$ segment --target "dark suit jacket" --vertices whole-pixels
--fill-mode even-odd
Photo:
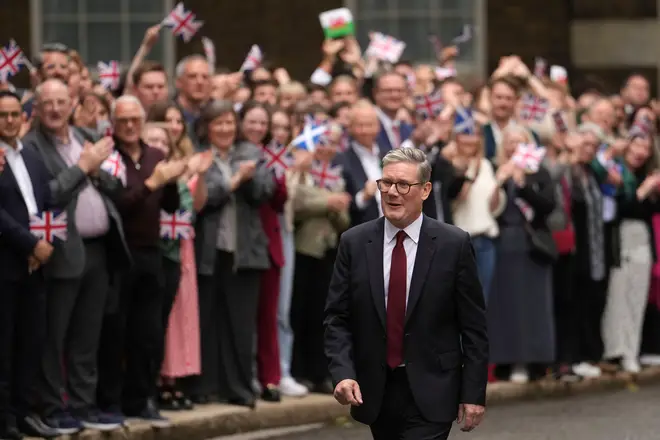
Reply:
[[[387,134],[387,132],[381,122],[381,129],[376,140],[381,150],[386,152],[394,148],[393,147]],[[411,135],[413,131],[413,126],[405,123],[401,123],[399,128],[400,136],[400,141],[402,142],[408,139]]]
[[[281,232],[281,226],[279,220],[278,214],[283,212],[286,201],[288,196],[286,184],[284,179],[276,179],[275,191],[270,201],[262,204],[259,210],[263,228],[268,240],[268,248],[271,262],[275,267],[280,268],[284,266],[284,255]]]
[[[10,165],[6,163],[4,169],[0,174],[0,279],[11,280],[18,280],[28,275],[28,258],[39,240],[30,231],[30,217],[15,177]],[[49,186],[51,176],[36,152],[24,146],[21,152],[27,171],[30,176],[37,207],[40,212],[50,209],[51,205],[51,196]]]
[[[120,180],[101,170],[98,177],[90,178],[77,166],[68,166],[57,150],[53,137],[39,129],[34,129],[23,139],[24,145],[38,153],[53,177],[50,183],[50,190],[56,204],[66,206],[68,218],[67,240],[63,242],[56,242],[54,252],[45,270],[47,276],[63,279],[73,279],[82,275],[85,265],[85,249],[74,220],[79,194],[88,185],[94,185],[103,199],[110,219],[110,227],[107,243],[110,254],[108,259],[118,271],[129,266],[130,256],[125,242],[121,218],[113,201],[123,189]],[[96,142],[97,136],[81,129],[73,128],[74,136],[82,145],[85,141]]]
[[[450,422],[456,418],[459,403],[485,404],[487,378],[488,346],[484,298],[478,279],[474,253],[468,234],[456,227],[438,222],[425,216],[422,225],[406,312],[404,351],[404,362],[414,400],[424,418],[433,422]],[[384,295],[383,254],[384,217],[355,227],[344,233],[341,237],[326,305],[325,318],[325,351],[329,361],[329,371],[335,384],[345,379],[354,379],[360,385],[364,403],[351,409],[352,416],[359,422],[372,425],[379,413],[386,384],[386,311]]]
[[[370,200],[364,209],[359,209],[355,201],[356,194],[363,189],[368,179],[361,162],[358,156],[353,149],[353,141],[351,140],[348,149],[336,156],[335,163],[342,166],[343,177],[345,184],[345,189],[353,198],[350,209],[351,226],[357,225],[379,217],[378,207],[377,202],[375,197]],[[380,156],[381,160],[389,150],[380,149]]]
[[[444,222],[449,224],[453,224],[453,217],[451,207],[451,203],[459,194],[465,181],[465,176],[459,173],[450,162],[441,155],[439,149],[428,154],[427,156],[432,166],[432,172],[431,176],[432,188],[428,198],[424,201],[423,210],[425,214],[432,218],[437,219],[438,215],[438,203],[441,204]]]

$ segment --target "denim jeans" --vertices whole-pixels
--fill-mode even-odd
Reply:
[[[478,275],[480,282],[481,283],[485,301],[487,302],[489,297],[492,280],[494,274],[496,259],[496,247],[495,240],[486,236],[480,235],[471,238],[475,250]]]
[[[280,293],[278,301],[278,338],[280,355],[281,371],[281,377],[286,378],[291,377],[291,364],[294,334],[290,322],[290,312],[293,289],[293,281],[295,262],[295,249],[293,232],[285,229],[285,218],[280,214],[281,231],[285,263],[281,270],[280,285]]]

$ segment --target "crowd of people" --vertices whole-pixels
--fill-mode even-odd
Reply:
[[[492,377],[524,384],[552,373],[559,381],[598,377],[604,368],[635,372],[660,360],[660,288],[655,283],[660,213],[657,131],[660,108],[651,97],[648,79],[633,72],[618,91],[591,89],[574,98],[566,81],[554,81],[514,56],[501,58],[498,68],[484,84],[467,84],[453,66],[456,50],[444,49],[435,65],[399,61],[394,66],[366,58],[353,37],[324,41],[320,64],[309,80],[293,81],[284,67],[262,65],[239,73],[211,65],[203,54],[182,58],[172,79],[161,64],[145,59],[158,38],[158,25],[148,30],[141,48],[116,89],[104,88],[74,50],[59,44],[45,45],[35,61],[31,90],[20,91],[3,82],[0,93],[0,352],[0,438],[19,439],[22,434],[49,437],[91,429],[120,429],[126,417],[137,417],[163,427],[169,423],[159,410],[190,410],[195,405],[218,402],[254,408],[257,398],[276,403],[284,397],[333,392],[323,348],[324,306],[341,232],[382,215],[380,190],[393,184],[382,180],[381,157],[394,148],[423,149],[432,168],[432,190],[423,207],[426,216],[458,226],[470,234],[487,308]],[[32,219],[58,210],[66,213],[66,238],[36,234]],[[320,139],[293,142],[307,127],[326,126]],[[400,193],[413,186],[397,183]]]

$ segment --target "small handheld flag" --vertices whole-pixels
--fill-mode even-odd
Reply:
[[[317,146],[323,139],[327,131],[327,125],[317,125],[313,123],[308,123],[303,128],[303,132],[292,141],[292,146],[312,152],[314,152]]]
[[[476,134],[476,124],[471,109],[462,107],[458,107],[456,110],[454,125],[454,132],[457,134],[473,135]]]
[[[353,20],[353,16],[351,12],[348,8],[341,8],[332,10],[321,13],[319,16],[320,23],[324,31],[325,37],[329,39],[341,38],[350,35],[354,35],[355,31]]]
[[[120,79],[120,64],[116,61],[111,61],[107,63],[102,62],[98,62],[97,66],[98,70],[99,80],[103,86],[107,89],[111,90],[115,90],[119,87]]]
[[[262,146],[263,157],[265,161],[266,168],[272,169],[276,176],[276,177],[281,178],[289,167],[291,167],[293,163],[293,157],[285,145],[283,145],[273,140],[271,143],[265,146]]]
[[[57,238],[62,241],[66,241],[67,237],[67,228],[68,224],[66,211],[45,211],[30,217],[30,232],[37,237],[52,243]]]
[[[161,211],[160,220],[160,234],[161,238],[174,240],[175,239],[185,239],[192,238],[193,233],[192,222],[192,213],[188,211],[181,209],[172,214],[168,214],[166,211]]]
[[[126,175],[126,168],[123,159],[117,150],[114,150],[109,156],[101,165],[101,169],[107,172],[111,175],[121,180],[125,185]]]
[[[261,65],[263,58],[263,53],[258,45],[253,45],[247,55],[240,69],[241,72],[254,70]]]
[[[452,42],[453,45],[458,45],[463,44],[471,40],[472,38],[472,28],[471,26],[467,24],[463,26],[462,33],[458,36],[453,39]]]
[[[528,122],[531,121],[541,122],[545,116],[549,108],[549,101],[543,98],[538,97],[527,92],[522,99],[522,107],[520,113],[520,118],[524,121]]]
[[[414,97],[414,102],[417,115],[423,119],[431,119],[438,116],[442,111],[444,107],[444,100],[441,91],[437,89],[427,95],[419,95]]]
[[[215,70],[216,60],[216,53],[215,46],[213,42],[210,38],[206,37],[202,37],[202,41],[204,52],[211,70],[212,72]]]
[[[562,66],[557,65],[553,65],[550,69],[550,79],[551,81],[566,85],[568,82],[568,76],[566,68]]]
[[[192,38],[199,30],[203,26],[203,21],[199,20],[196,20],[196,15],[191,11],[187,11],[184,7],[183,3],[179,2],[176,6],[162,22],[163,26],[170,27],[174,36],[181,36],[184,42],[189,42]]]
[[[310,173],[316,185],[320,188],[324,188],[330,190],[335,190],[338,186],[341,180],[342,172],[342,167],[338,165],[333,166],[329,161],[313,161]]]
[[[7,46],[0,48],[0,82],[6,82],[11,77],[17,74],[20,70],[21,66],[29,64],[29,62],[16,42],[12,39]]]
[[[539,147],[535,144],[531,143],[532,144],[519,144],[512,158],[513,162],[526,171],[535,172],[538,170],[546,152],[546,147]]]
[[[406,43],[395,38],[378,32],[374,32],[369,45],[365,53],[366,56],[375,58],[379,60],[385,61],[390,63],[394,63],[398,62],[406,46]]]

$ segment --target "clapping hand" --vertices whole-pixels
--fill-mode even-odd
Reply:
[[[188,168],[192,173],[197,174],[205,174],[213,163],[213,154],[211,150],[203,152],[194,154],[189,160],[188,164]]]
[[[110,137],[105,137],[94,144],[85,141],[81,155],[77,164],[80,169],[87,174],[96,172],[113,151],[114,143],[113,139]]]

